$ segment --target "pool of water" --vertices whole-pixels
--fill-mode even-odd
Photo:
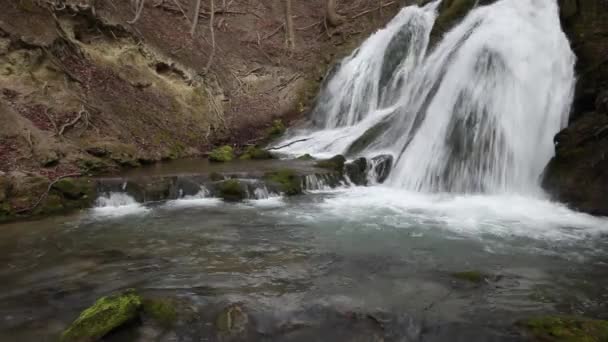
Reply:
[[[229,205],[213,198],[199,198],[117,208],[92,209],[75,215],[0,226],[0,341],[52,341],[85,308],[103,295],[128,288],[179,298],[203,313],[198,322],[178,334],[180,340],[213,340],[210,334],[217,309],[236,302],[245,307],[255,324],[259,340],[350,340],[343,334],[353,334],[365,341],[371,335],[394,341],[519,340],[512,323],[518,319],[543,313],[566,313],[608,318],[608,220],[577,213],[548,201],[515,196],[476,196],[424,195],[377,187],[318,192],[291,198],[273,198]],[[453,273],[473,270],[486,274],[486,280],[478,284],[454,278]],[[381,328],[363,327],[351,317],[371,317]]]

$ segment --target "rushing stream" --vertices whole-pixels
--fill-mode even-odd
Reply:
[[[608,318],[608,219],[578,213],[546,199],[537,183],[554,149],[552,137],[565,124],[572,98],[574,58],[560,24],[555,0],[503,0],[474,10],[432,49],[430,37],[438,3],[403,9],[387,27],[374,35],[332,71],[321,93],[309,127],[292,131],[284,142],[309,139],[282,149],[288,156],[309,153],[321,157],[342,153],[350,157],[389,154],[395,159],[393,170],[384,184],[365,187],[343,187],[333,190],[311,184],[304,196],[284,197],[262,192],[244,203],[225,203],[202,190],[199,194],[170,201],[139,203],[123,192],[99,197],[96,208],[70,216],[0,226],[0,341],[52,341],[85,308],[101,296],[128,288],[183,300],[195,319],[182,324],[168,341],[213,341],[215,316],[223,308],[236,302],[245,307],[255,327],[247,339],[294,341],[452,341],[519,341],[512,322],[539,313],[578,314]],[[454,272],[482,271],[484,280],[476,284],[453,276]],[[188,171],[209,172],[208,165],[190,167]]]

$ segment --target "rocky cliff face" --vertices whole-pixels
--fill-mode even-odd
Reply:
[[[571,41],[573,49],[578,57],[577,72],[579,78],[569,126],[555,137],[556,155],[546,169],[542,185],[558,200],[564,202],[577,209],[599,215],[608,215],[608,22],[605,18],[608,14],[608,2],[604,0],[561,0],[563,26]]]

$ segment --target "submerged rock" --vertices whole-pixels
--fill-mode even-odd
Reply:
[[[231,305],[220,313],[216,319],[216,328],[219,334],[234,337],[242,335],[246,332],[249,321],[249,318],[241,306],[237,305]]]
[[[520,321],[516,324],[525,330],[530,337],[537,341],[553,341],[557,342],[594,341],[608,341],[608,321],[602,320],[596,320],[587,318],[570,316],[541,316]]]
[[[143,305],[143,315],[149,317],[155,321],[164,328],[170,328],[174,326],[177,320],[178,316],[176,308],[174,302],[168,299],[160,298],[156,298],[152,299],[144,299],[142,303]]]
[[[141,297],[131,290],[122,294],[100,298],[90,307],[81,313],[80,315],[61,336],[61,341],[94,341],[99,339],[119,327],[136,319],[142,303]]]
[[[214,162],[228,162],[234,159],[234,151],[232,147],[227,145],[225,146],[219,147],[213,150],[209,155],[209,161]]]
[[[461,280],[477,284],[484,282],[487,278],[488,280],[489,276],[481,272],[477,271],[465,271],[463,272],[457,272],[452,274],[452,277]]]

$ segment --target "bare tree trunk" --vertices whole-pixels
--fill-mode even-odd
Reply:
[[[339,26],[344,20],[344,18],[337,13],[336,8],[336,0],[327,0],[326,5],[326,20],[327,22],[330,26],[335,27]]]
[[[215,35],[214,27],[215,9],[215,4],[214,0],[210,0],[210,31],[212,48],[205,70],[207,72],[211,66],[215,53],[216,48]]]
[[[191,36],[194,37],[198,23],[200,7],[201,7],[201,0],[197,0],[196,5],[194,11],[194,16],[193,18],[191,32]]]
[[[285,0],[285,12],[286,44],[287,48],[291,50],[295,49],[295,37],[293,20],[292,13],[292,0]]]

